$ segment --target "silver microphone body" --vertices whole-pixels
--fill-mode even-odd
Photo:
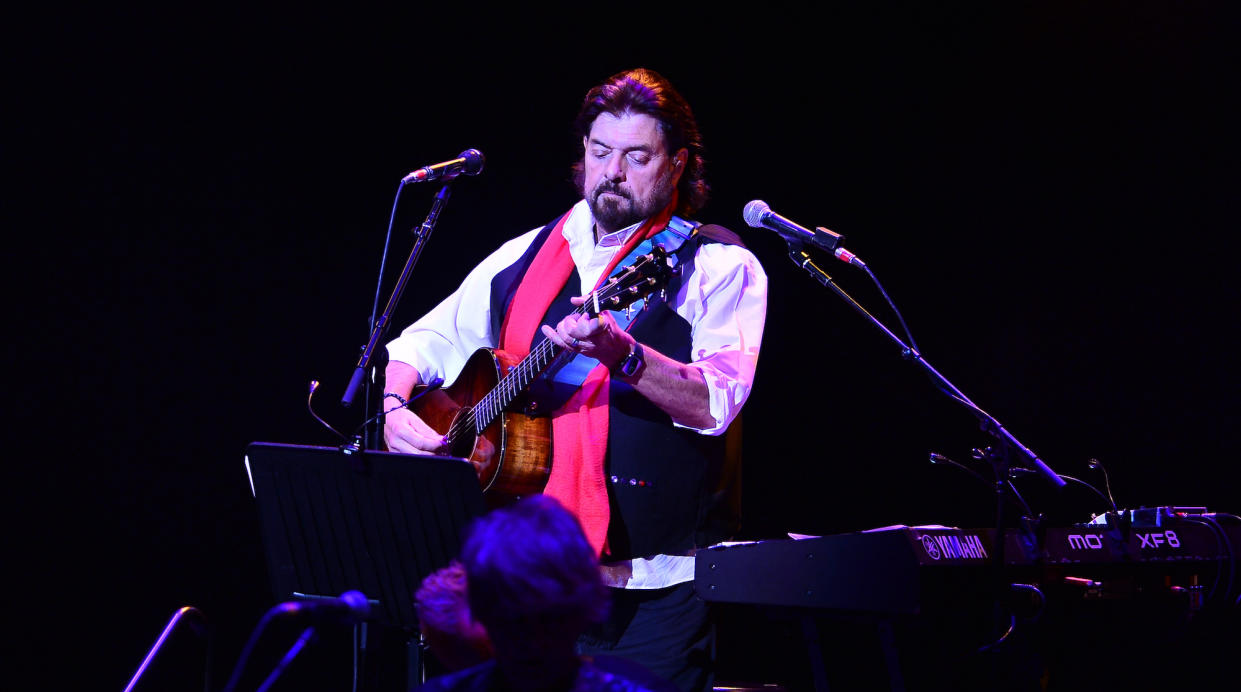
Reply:
[[[752,200],[744,206],[743,218],[750,227],[763,228],[774,231],[790,243],[800,246],[808,245],[829,253],[842,261],[860,266],[864,266],[860,259],[841,246],[844,239],[842,235],[821,227],[810,230],[773,211],[767,203],[761,200]]]
[[[482,153],[476,149],[469,149],[461,154],[458,158],[424,167],[410,173],[401,180],[402,184],[429,181],[440,179],[450,180],[460,175],[476,175],[482,171],[485,159]]]

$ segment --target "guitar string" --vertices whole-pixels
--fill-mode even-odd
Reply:
[[[461,434],[472,428],[474,436],[485,429],[525,387],[527,383],[516,386],[519,380],[531,379],[545,369],[559,354],[555,353],[557,345],[546,337],[528,356],[511,369],[499,382],[496,387],[471,408],[468,415],[455,418],[446,436],[446,442],[450,447]],[[592,302],[601,303],[617,300],[621,292],[636,291],[642,283],[626,287],[620,286],[622,280],[630,277],[642,263],[651,261],[652,255],[647,255],[643,261],[629,267],[621,274],[610,278],[606,284],[590,294],[590,298],[570,314],[579,315],[588,313],[587,305]],[[653,277],[646,277],[649,286]],[[615,290],[614,294],[606,294],[610,290]]]
[[[514,384],[517,379],[536,376],[555,356],[556,344],[550,340],[545,338],[531,353],[529,358],[524,359],[515,366],[502,378],[495,388],[470,409],[467,415],[459,416],[455,419],[446,437],[450,446],[461,434],[473,428],[471,432],[475,435],[490,423],[516,395]],[[587,312],[582,306],[571,314],[581,315]],[[526,364],[534,360],[539,361],[537,366],[530,366]]]
[[[521,361],[502,379],[497,387],[473,408],[477,409],[484,403],[488,404],[482,410],[488,415],[481,419],[475,413],[475,426],[477,430],[485,429],[503,410],[511,401],[525,389],[531,379],[539,374],[559,355],[556,351],[558,347],[549,340],[544,340],[532,351],[531,356]],[[611,302],[616,304],[612,309],[620,309],[619,295],[627,291],[634,294],[634,302],[640,299],[639,292],[641,282],[628,286],[621,286],[622,281],[628,281],[645,264],[651,261],[652,255],[647,255],[643,260],[629,267],[622,273],[608,279],[607,283],[589,295],[587,301],[576,309],[573,314],[590,314],[587,306],[593,302],[598,314],[603,308],[599,305]],[[653,285],[653,277],[647,276],[648,285]]]

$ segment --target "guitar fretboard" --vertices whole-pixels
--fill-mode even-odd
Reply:
[[[524,358],[502,378],[494,389],[477,402],[471,411],[476,433],[484,429],[508,407],[518,395],[522,393],[534,379],[550,366],[563,350],[553,342],[545,338]],[[572,314],[588,314],[584,307],[580,307]]]
[[[463,435],[476,436],[495,420],[533,380],[548,368],[565,351],[545,337],[528,355],[510,369],[499,381],[496,386],[469,409],[468,414],[457,417],[446,435],[448,446],[452,445]],[[661,247],[621,274],[612,278],[589,297],[585,304],[576,308],[571,314],[596,316],[604,306],[614,310],[626,307],[648,295],[653,288],[667,279],[668,267],[665,261],[666,255]]]

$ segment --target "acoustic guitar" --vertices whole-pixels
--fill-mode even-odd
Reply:
[[[446,435],[447,455],[464,458],[473,463],[486,498],[494,504],[543,491],[551,469],[551,411],[537,411],[537,404],[523,395],[532,381],[563,356],[567,361],[575,355],[545,338],[522,359],[498,349],[481,348],[469,357],[461,373],[449,387],[427,390],[425,386],[414,388],[408,407],[436,431]],[[660,244],[611,277],[573,312],[596,317],[603,310],[626,310],[640,300],[663,288],[673,272],[669,256]]]

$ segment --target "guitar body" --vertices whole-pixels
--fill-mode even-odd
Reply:
[[[444,435],[455,428],[462,432],[454,435],[446,454],[467,459],[474,466],[486,498],[494,506],[528,495],[543,492],[551,467],[551,417],[534,416],[519,412],[502,412],[479,434],[474,434],[474,424],[470,419],[472,407],[496,387],[500,380],[520,359],[495,349],[479,349],[468,360],[461,373],[451,385],[419,395],[424,387],[415,388],[409,407],[433,429]]]
[[[446,436],[449,445],[441,453],[470,460],[477,473],[486,500],[494,508],[521,497],[543,492],[550,474],[552,454],[552,430],[551,417],[520,412],[522,395],[532,380],[562,354],[552,341],[543,339],[522,359],[497,349],[483,348],[471,355],[453,385],[429,391],[424,387],[415,387],[407,405],[435,431]],[[578,309],[579,314],[596,316],[601,310],[623,310],[665,285],[673,270],[669,255],[662,245],[654,245],[650,252],[605,281]]]

